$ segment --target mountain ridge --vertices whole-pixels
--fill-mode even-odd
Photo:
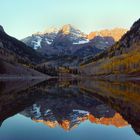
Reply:
[[[90,40],[94,38],[96,36],[103,36],[101,37],[108,36],[112,36],[113,37],[115,41],[119,41],[121,38],[128,30],[123,28],[114,28],[112,29],[106,29],[98,31],[92,32],[87,35],[87,38]]]
[[[23,39],[22,40],[25,44],[31,47],[37,51],[38,52],[44,55],[48,58],[54,60],[55,56],[57,58],[60,57],[77,57],[76,62],[75,64],[74,61],[76,60],[72,60],[71,64],[69,64],[70,66],[79,65],[79,59],[83,59],[83,60],[90,56],[94,56],[100,52],[101,52],[107,48],[115,44],[115,41],[113,37],[109,36],[96,36],[93,38],[89,40],[87,34],[85,34],[78,29],[69,24],[68,24],[66,25],[65,25],[59,29],[52,28],[48,31],[41,32],[33,34],[33,35]],[[64,62],[63,60],[61,64],[64,65],[62,66],[68,65],[67,60]],[[58,63],[56,58],[56,64],[57,63]]]

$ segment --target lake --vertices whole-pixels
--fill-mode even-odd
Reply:
[[[92,139],[99,140],[140,140],[140,82],[138,81],[108,82],[110,81],[92,80],[90,79],[76,80],[49,79],[51,80],[43,81],[34,80],[2,81],[0,83],[0,140],[68,140],[88,140]]]

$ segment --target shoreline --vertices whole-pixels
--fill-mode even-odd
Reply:
[[[24,76],[10,75],[0,75],[0,80],[33,80],[42,79],[46,80],[52,78],[49,76]]]
[[[78,75],[76,76],[70,75],[72,76],[66,76],[62,77],[64,76],[52,77],[47,75],[45,76],[32,76],[28,75],[27,77],[27,75],[25,76],[9,75],[0,75],[0,79],[1,81],[4,80],[40,80],[40,79],[44,80],[53,79],[51,78],[55,79],[56,78],[62,80],[68,80],[68,79],[70,80],[75,79],[79,80],[84,79],[102,80],[109,81],[121,81],[119,82],[123,81],[121,82],[126,81],[139,81],[140,79],[140,77],[136,76],[138,77],[135,76],[121,75],[106,75],[102,76],[104,75],[100,76],[102,75],[98,76],[83,76],[79,75],[78,77]]]

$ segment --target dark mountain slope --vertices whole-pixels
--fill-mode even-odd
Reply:
[[[21,77],[27,78],[26,77],[30,78],[33,77],[31,78],[36,77],[36,78],[39,77],[37,78],[41,77],[44,78],[42,77],[46,77],[47,76],[33,69],[28,68],[30,67],[24,66],[22,65],[17,63],[13,64],[14,63],[9,63],[0,59],[0,67],[1,65],[0,72],[0,79],[3,78],[1,79],[6,78],[6,79],[10,78],[14,78]]]
[[[1,77],[16,76],[45,76],[45,75],[30,68],[36,64],[43,61],[44,57],[42,56],[34,50],[31,48],[27,46],[22,42],[10,36],[5,33],[3,28],[4,27],[0,26],[0,79]]]
[[[26,61],[30,62],[31,63],[38,63],[42,61],[44,59],[42,55],[38,53],[33,49],[29,47],[22,42],[6,34],[3,29],[1,25],[0,30],[0,47],[6,49],[10,51],[19,57],[20,57]]]

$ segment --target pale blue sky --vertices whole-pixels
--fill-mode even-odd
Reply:
[[[97,30],[117,27],[130,28],[133,22],[140,18],[140,0],[0,0],[0,23],[4,28],[8,34],[20,39],[32,34],[38,31],[42,31],[52,26],[60,27],[65,24],[71,24],[78,28],[84,32],[88,33],[92,31]]]

